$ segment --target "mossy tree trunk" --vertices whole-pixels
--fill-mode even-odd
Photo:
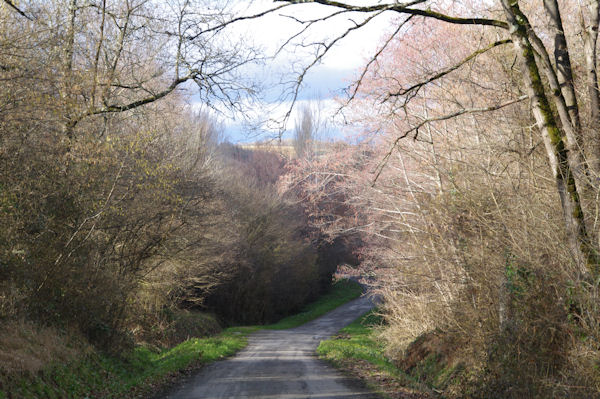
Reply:
[[[588,161],[585,153],[583,133],[572,68],[570,52],[565,33],[558,0],[544,0],[544,7],[548,18],[550,31],[554,39],[554,64],[556,72],[556,79],[567,113],[560,120],[562,126],[569,126],[565,129],[566,145],[569,154],[571,167],[575,176],[575,180],[580,189],[586,190],[590,187]],[[553,69],[549,64],[541,67]],[[531,38],[532,29],[528,26]],[[551,89],[556,90],[556,86]]]
[[[588,98],[588,110],[590,122],[589,127],[594,134],[595,142],[591,152],[593,164],[592,169],[596,174],[600,174],[600,95],[596,59],[597,61],[597,51],[598,31],[600,20],[599,0],[591,0],[587,6],[589,18],[586,20],[583,14],[581,17],[582,31],[584,42],[584,52],[586,67]]]
[[[569,241],[572,253],[582,272],[591,272],[595,277],[598,273],[598,258],[595,250],[590,241],[586,230],[580,194],[572,168],[572,157],[574,153],[569,151],[565,144],[565,133],[559,123],[559,119],[550,106],[546,89],[541,79],[540,72],[529,33],[531,28],[527,19],[521,11],[517,0],[501,0],[509,26],[511,37],[523,69],[523,81],[530,99],[532,112],[542,136],[551,169],[556,182],[558,192],[561,202]]]
[[[544,0],[544,6],[549,19],[549,26],[554,36],[554,58],[557,76],[561,91],[565,101],[570,119],[576,133],[576,144],[580,146],[577,149],[583,152],[582,143],[581,124],[574,81],[570,54],[568,44],[566,38],[559,6],[557,0]]]

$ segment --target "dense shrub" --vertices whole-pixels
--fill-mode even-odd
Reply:
[[[0,17],[0,190],[0,324],[40,326],[39,331],[65,331],[88,338],[94,345],[117,352],[139,340],[169,346],[190,335],[218,330],[214,317],[204,317],[195,311],[210,309],[227,321],[259,322],[270,321],[294,311],[329,288],[336,260],[323,255],[323,247],[310,240],[306,219],[298,203],[282,197],[275,188],[288,160],[272,152],[246,150],[220,143],[221,128],[214,117],[187,105],[178,88],[185,82],[195,80],[201,88],[198,93],[203,100],[228,100],[252,97],[256,89],[235,72],[238,67],[258,60],[257,51],[230,43],[216,46],[214,31],[210,40],[188,40],[193,30],[202,35],[208,20],[198,12],[206,7],[202,2],[161,10],[157,2],[128,2],[110,1],[97,4],[55,2],[18,4],[28,12],[24,15],[7,6]],[[180,36],[170,33],[170,22],[180,26]],[[224,9],[210,17],[216,21],[227,14]]]
[[[281,197],[277,192],[275,183],[284,170],[282,157],[278,154],[259,151],[234,150],[226,146],[225,157],[229,170],[221,180],[222,195],[233,221],[237,227],[238,240],[236,250],[229,256],[234,265],[232,274],[207,296],[205,305],[228,322],[241,323],[257,323],[274,321],[301,308],[307,301],[315,298],[330,287],[337,263],[333,266],[334,261],[325,259],[321,256],[322,250],[312,243],[306,233],[309,228],[302,209],[299,205]],[[259,165],[280,166],[264,169]]]
[[[422,181],[416,171],[424,172],[428,169],[407,151],[401,154],[410,166],[411,186],[429,187],[427,191],[414,195],[396,197],[406,214],[403,220],[409,227],[398,242],[371,241],[377,249],[369,254],[371,262],[384,262],[395,266],[380,275],[385,284],[382,292],[386,300],[383,309],[389,326],[381,333],[388,346],[389,355],[402,365],[406,349],[412,341],[431,331],[440,331],[448,340],[458,342],[451,357],[465,366],[462,376],[454,380],[455,386],[446,391],[447,396],[512,398],[533,397],[595,397],[598,387],[598,375],[589,362],[598,352],[597,293],[578,269],[565,237],[560,208],[550,179],[546,179],[542,154],[534,153],[524,160],[497,150],[496,160],[503,156],[510,166],[496,176],[482,172],[476,160],[463,157],[463,163],[443,166],[452,178],[450,187],[441,191],[434,188],[435,174],[431,182]]]

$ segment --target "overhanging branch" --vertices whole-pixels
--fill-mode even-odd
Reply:
[[[290,6],[290,4],[285,4],[251,15],[247,15],[234,18],[230,19],[201,31],[194,35],[186,37],[187,40],[194,40],[206,33],[221,30],[232,24],[237,22],[255,19],[259,18],[284,8]]]
[[[416,9],[410,7],[426,2],[423,0],[416,0],[411,2],[386,4],[380,4],[369,6],[359,6],[347,4],[342,2],[326,0],[274,0],[277,2],[285,2],[289,4],[315,3],[328,6],[336,7],[350,11],[367,13],[389,11],[394,11],[400,13],[426,17],[435,19],[454,24],[492,26],[504,29],[508,29],[508,24],[503,21],[485,18],[469,18],[457,17],[448,15],[428,9]]]
[[[352,93],[347,101],[347,103],[353,100],[356,96],[361,86],[364,79],[372,64],[376,62],[379,57],[391,42],[393,39],[401,30],[413,17],[412,15],[402,22],[398,26],[395,30],[387,39],[377,52],[370,58],[367,64],[363,69],[359,79],[355,82],[354,87]]]
[[[311,63],[303,69],[297,79],[293,93],[291,103],[284,117],[284,124],[290,118],[293,107],[296,103],[301,85],[303,82],[306,75],[311,68],[318,64],[336,43],[345,38],[348,34],[365,26],[375,18],[380,15],[383,11],[379,11],[369,16],[359,23],[355,23],[355,25],[349,28],[341,34],[328,43],[321,43],[323,51],[315,57]]]
[[[13,1],[9,0],[3,0],[5,4],[6,4],[19,14],[29,20],[33,21],[33,18],[29,16],[14,4]]]
[[[80,121],[89,116],[123,112],[131,110],[157,101],[165,97],[175,90],[179,85],[187,81],[195,78],[195,75],[191,74],[181,78],[173,80],[169,86],[163,90],[159,92],[129,103],[119,105],[115,104],[106,105],[100,108],[93,108],[86,111],[86,112],[71,120],[69,124],[71,128],[75,127]]]

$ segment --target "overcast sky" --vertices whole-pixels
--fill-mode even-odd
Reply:
[[[323,59],[321,63],[308,72],[298,98],[298,104],[306,103],[323,108],[322,117],[328,119],[336,108],[333,98],[342,95],[342,90],[349,85],[368,57],[376,52],[382,37],[389,29],[393,16],[384,14],[374,19],[366,26],[350,34],[344,39],[338,42]],[[256,69],[249,73],[268,86],[264,97],[266,104],[259,109],[269,110],[269,117],[280,120],[290,104],[290,97],[282,99],[283,87],[276,84],[283,78],[295,79],[290,73],[299,71],[314,60],[315,47],[304,47],[298,45],[318,41],[329,41],[345,31],[354,24],[350,18],[360,22],[365,16],[361,14],[355,15],[347,14],[329,19],[325,22],[315,24],[302,36],[285,47],[281,53],[264,68]],[[302,25],[294,19],[306,20],[318,18],[331,14],[335,9],[316,4],[300,4],[271,13],[258,19],[237,23],[230,28],[232,37],[237,36],[249,44],[263,48],[267,54],[273,54],[291,37],[302,29]],[[232,142],[255,141],[257,136],[246,138],[242,132],[247,129],[242,126],[240,121],[227,118],[224,120],[226,132]],[[260,0],[249,2],[236,2],[235,7],[248,16],[278,4],[268,0]],[[295,122],[295,111],[285,127],[288,131],[292,130]],[[276,135],[275,129],[273,125],[265,130],[265,135]],[[330,129],[337,135],[339,129],[330,122]],[[257,115],[256,119],[266,118]]]

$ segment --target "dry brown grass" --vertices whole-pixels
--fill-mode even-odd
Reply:
[[[33,373],[40,371],[50,363],[59,362],[64,363],[81,357],[91,352],[91,347],[81,338],[73,334],[59,332],[56,328],[42,327],[22,321],[5,322],[0,329],[0,374]]]
[[[560,202],[542,152],[507,151],[505,142],[532,142],[508,124],[503,132],[469,141],[465,131],[460,138],[449,127],[435,154],[425,144],[405,143],[379,180],[379,189],[370,199],[377,208],[390,210],[387,214],[373,216],[384,227],[379,234],[391,237],[372,253],[372,263],[388,265],[379,275],[383,285],[381,292],[385,300],[382,310],[389,325],[381,333],[391,357],[401,363],[410,343],[430,331],[440,331],[451,339],[463,342],[452,355],[466,365],[469,376],[444,393],[450,397],[553,398],[574,397],[598,397],[600,376],[597,359],[600,355],[598,312],[598,290],[578,269],[565,234]],[[588,203],[590,214],[595,214],[596,203]],[[448,125],[460,133],[461,126]]]

